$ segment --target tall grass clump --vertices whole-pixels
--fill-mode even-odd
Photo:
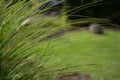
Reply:
[[[50,66],[45,64],[50,63],[50,59],[55,56],[55,52],[48,52],[49,45],[51,42],[44,43],[40,40],[44,37],[50,34],[56,30],[59,25],[60,28],[62,23],[60,23],[53,18],[49,18],[40,16],[41,12],[40,12],[34,16],[34,7],[30,7],[30,2],[20,1],[19,1],[14,4],[10,5],[10,3],[12,0],[11,1],[6,3],[5,0],[0,0],[0,80],[45,80],[52,79],[54,75],[55,75],[57,71],[62,70],[60,69],[54,68],[58,66],[57,64],[50,65]],[[33,15],[32,17],[30,16]],[[54,20],[54,24],[53,22]]]

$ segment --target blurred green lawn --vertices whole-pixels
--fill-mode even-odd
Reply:
[[[120,36],[119,38],[120,32],[118,31],[113,31],[109,30],[104,32],[106,33],[103,35],[97,35],[93,34],[88,31],[70,32],[66,34],[65,35],[58,38],[53,39],[48,41],[48,43],[50,43],[48,50],[47,49],[46,53],[56,54],[56,56],[51,59],[48,63],[47,65],[52,65],[56,63],[57,62],[61,61],[58,65],[59,67],[66,66],[67,66],[66,63],[74,66],[79,65],[79,69],[77,66],[76,69],[81,73],[89,73],[92,77],[93,79],[91,80],[120,80],[120,62],[119,64],[120,58]],[[72,69],[71,70],[72,72]]]

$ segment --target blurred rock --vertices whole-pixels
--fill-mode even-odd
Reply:
[[[91,25],[90,23],[89,29],[92,33],[97,34],[103,34],[104,33],[103,29],[101,25],[97,23],[92,23]]]

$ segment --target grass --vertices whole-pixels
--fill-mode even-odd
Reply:
[[[49,61],[49,54],[47,58],[46,55],[44,55],[46,48],[40,48],[40,46],[41,46],[39,41],[42,35],[45,34],[46,30],[46,29],[42,28],[43,25],[38,25],[40,24],[36,23],[32,25],[27,26],[21,25],[26,17],[27,17],[31,14],[33,9],[28,7],[28,3],[22,3],[24,2],[17,3],[14,5],[10,7],[6,8],[4,2],[0,1],[0,11],[1,9],[0,15],[1,19],[0,20],[0,80],[38,80],[39,78],[43,80],[45,79],[47,80],[49,76],[49,69],[51,69],[48,65],[46,69],[44,66],[43,66],[48,59]],[[48,28],[50,28],[49,26]]]
[[[31,19],[32,22],[29,22],[32,24],[26,25],[22,25],[25,20],[32,14],[34,14],[33,9],[34,11],[34,7],[29,8],[29,3],[19,2],[9,7],[6,7],[6,4],[3,2],[5,1],[0,1],[0,11],[1,9],[0,15],[1,19],[0,17],[0,80],[49,80],[47,79],[51,80],[55,75],[59,71],[66,67],[65,65],[63,68],[56,68],[57,66],[57,61],[56,64],[49,65],[45,65],[52,59],[50,58],[55,56],[55,54],[47,52],[49,51],[47,50],[50,43],[46,43],[44,45],[41,41],[42,38],[47,35],[51,33],[57,29],[63,26],[60,25],[64,23],[60,23],[54,18],[43,17]],[[53,22],[54,19],[54,24]]]
[[[92,76],[92,80],[118,80],[120,79],[119,74],[120,69],[119,68],[120,64],[119,63],[120,54],[119,56],[120,48],[120,39],[118,35],[120,34],[119,30],[118,32],[110,31],[106,31],[105,35],[96,35],[92,34],[87,31],[84,31],[80,32],[72,32],[65,35],[56,39],[51,40],[55,43],[50,44],[49,52],[51,51],[55,51],[59,52],[59,55],[55,57],[54,58],[52,63],[54,63],[54,61],[56,61],[62,58],[65,58],[63,62],[63,63],[59,64],[60,65],[66,65],[65,63],[69,63],[72,66],[76,66],[78,67],[73,67],[79,71],[76,72],[84,73],[88,73]],[[71,70],[72,72],[72,69]]]
[[[72,73],[78,72],[81,73],[90,73],[92,76],[94,80],[118,80],[119,78],[119,53],[120,52],[119,47],[119,32],[110,31],[106,31],[106,35],[95,35],[91,34],[87,31],[76,32],[72,32],[68,33],[61,37],[42,42],[41,43],[41,39],[48,35],[53,33],[53,32],[62,28],[70,28],[69,23],[65,23],[65,16],[60,17],[60,16],[55,17],[53,18],[47,17],[35,16],[35,18],[31,19],[30,25],[21,25],[26,19],[26,18],[32,14],[33,14],[34,7],[30,8],[28,7],[29,3],[20,2],[10,7],[6,8],[3,0],[1,0],[0,3],[0,18],[0,70],[0,80],[53,80],[54,77],[58,75]]]

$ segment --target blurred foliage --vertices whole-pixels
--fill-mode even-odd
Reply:
[[[67,12],[68,18],[68,19],[73,20],[84,18],[90,18],[92,17],[97,18],[101,18],[108,19],[112,21],[117,23],[118,25],[120,22],[120,17],[119,13],[120,15],[120,10],[119,10],[120,8],[119,3],[120,5],[120,1],[116,0],[75,0],[77,1],[69,0],[65,0],[65,12]]]

